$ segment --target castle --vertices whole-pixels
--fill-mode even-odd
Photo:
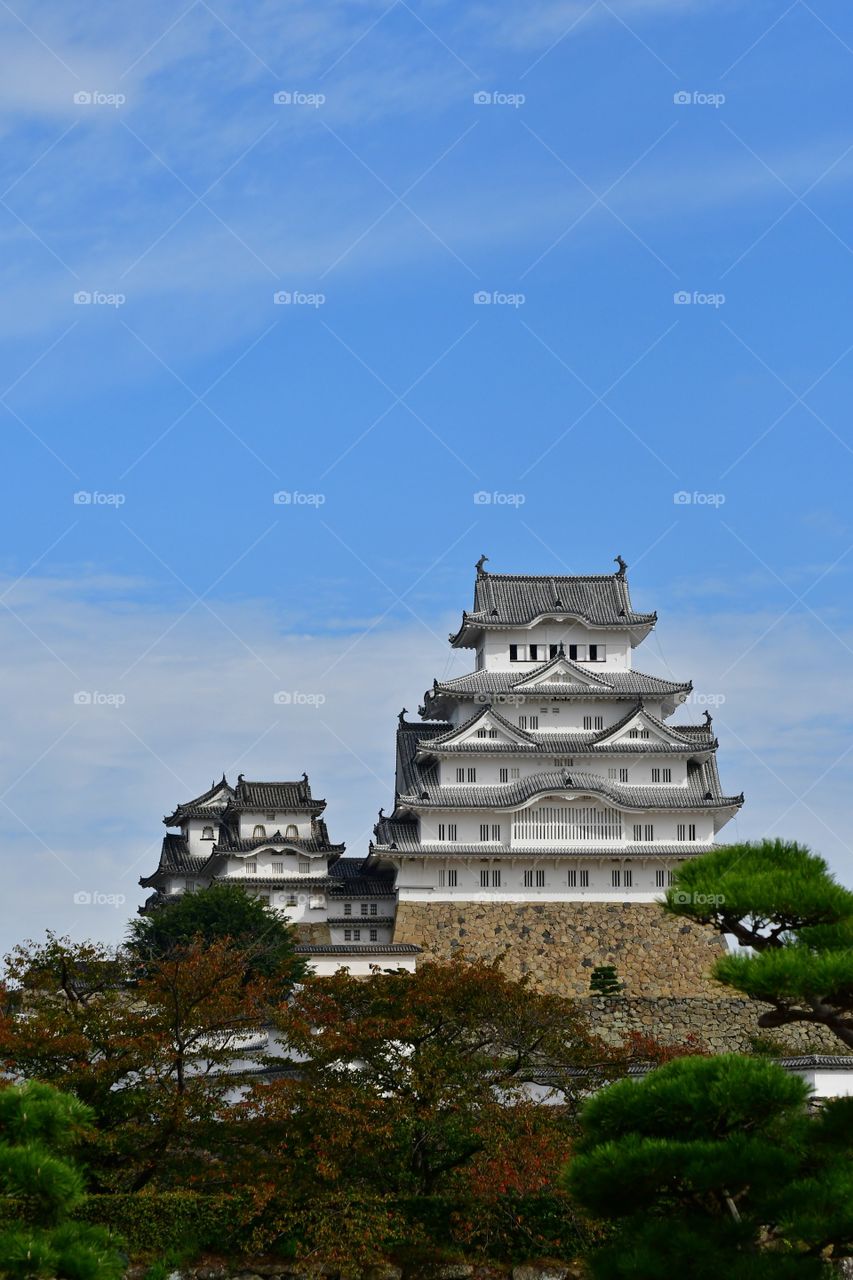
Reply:
[[[716,765],[717,743],[707,711],[702,723],[671,725],[666,722],[691,693],[692,683],[665,680],[633,669],[633,650],[648,637],[658,617],[632,609],[624,560],[613,574],[578,576],[492,574],[482,556],[476,568],[473,608],[450,639],[451,646],[474,651],[471,674],[432,683],[415,722],[398,717],[394,809],[380,815],[366,859],[348,859],[328,837],[321,800],[313,798],[307,777],[297,782],[220,782],[164,819],[181,833],[166,835],[157,872],[139,882],[156,890],[142,910],[153,909],[170,895],[224,880],[239,882],[287,914],[299,928],[302,950],[319,973],[345,965],[353,972],[368,973],[372,965],[413,968],[421,954],[446,958],[455,952],[501,959],[509,972],[565,994],[587,994],[591,969],[614,963],[629,995],[659,997],[715,994],[706,972],[722,944],[714,932],[662,913],[658,904],[678,864],[710,849],[720,828],[738,811],[744,796],[723,793]]]

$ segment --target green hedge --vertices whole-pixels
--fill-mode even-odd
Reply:
[[[108,1227],[123,1238],[131,1254],[176,1251],[191,1253],[207,1251],[238,1255],[248,1242],[248,1225],[251,1220],[251,1203],[247,1196],[221,1194],[209,1195],[186,1191],[101,1195],[89,1195],[76,1216],[90,1223]]]

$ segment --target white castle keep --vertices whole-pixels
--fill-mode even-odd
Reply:
[[[693,686],[641,673],[633,667],[633,651],[655,627],[656,614],[633,611],[622,557],[614,574],[585,576],[489,574],[484,556],[477,565],[473,607],[449,643],[473,651],[471,673],[432,684],[415,723],[399,715],[394,807],[388,817],[381,811],[366,859],[343,859],[343,846],[331,844],[321,815],[326,803],[312,797],[306,776],[301,782],[217,784],[164,820],[181,831],[166,836],[158,870],[140,883],[156,888],[144,909],[151,909],[171,895],[222,880],[238,881],[282,911],[301,929],[302,949],[320,972],[345,964],[360,973],[374,964],[414,967],[419,947],[395,939],[396,908],[405,904],[568,904],[652,904],[660,898],[679,862],[710,850],[720,828],[738,811],[744,796],[723,794],[716,765],[717,743],[707,711],[702,724],[667,724]]]

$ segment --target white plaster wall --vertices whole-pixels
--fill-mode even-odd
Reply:
[[[535,624],[528,628],[486,633],[478,652],[478,667],[496,671],[515,670],[532,670],[536,663],[510,661],[509,648],[510,644],[533,644],[556,645],[563,644],[568,656],[569,644],[604,644],[606,653],[605,661],[583,663],[593,671],[609,668],[622,670],[631,669],[631,645],[625,633],[619,631],[587,627],[577,622],[558,622],[548,621]]]

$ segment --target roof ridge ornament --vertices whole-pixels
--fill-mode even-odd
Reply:
[[[705,709],[703,712],[706,727],[710,729],[713,722],[713,718],[709,710]]]
[[[407,708],[403,707],[398,716],[398,722],[401,727],[405,724],[405,717],[407,713]]]
[[[615,576],[624,580],[628,566],[621,555],[617,555],[614,559],[614,562],[618,564],[618,568]]]
[[[488,572],[484,566],[490,559],[484,554],[482,554],[476,563],[475,568],[478,578],[482,578],[488,576]]]

